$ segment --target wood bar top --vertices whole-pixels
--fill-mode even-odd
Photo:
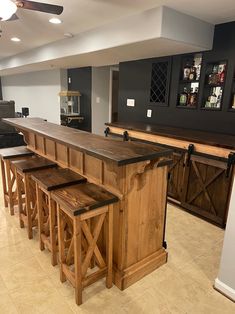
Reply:
[[[231,150],[235,150],[235,136],[227,134],[215,133],[197,130],[174,127],[161,125],[157,124],[150,124],[138,122],[117,122],[113,123],[106,123],[107,126],[121,128],[127,130],[137,131],[155,135],[163,136],[176,139],[185,141],[198,143],[206,145],[214,146]]]
[[[118,202],[118,198],[114,195],[102,188],[92,183],[82,183],[84,184],[75,185],[65,188],[52,191],[52,198],[64,209],[69,212],[74,216],[79,215],[87,211],[91,210],[108,205],[113,203]]]
[[[17,147],[13,147],[0,149],[0,158],[4,159],[9,159],[13,158],[22,157],[31,156],[35,154],[26,147],[27,146],[19,146]]]
[[[45,172],[36,172],[31,175],[32,179],[37,182],[40,186],[41,187],[48,191],[50,191],[68,186],[72,185],[86,182],[86,178],[74,172],[69,169],[57,168],[53,168],[49,169]]]
[[[118,141],[82,131],[51,123],[40,120],[37,118],[10,118],[8,119],[3,119],[5,123],[7,123],[15,127],[20,131],[32,132],[45,137],[49,139],[56,140],[56,142],[66,145],[68,147],[82,151],[101,160],[106,160],[114,162],[119,166],[139,162],[139,161],[150,160],[165,156],[168,156],[172,153],[172,149],[165,148],[150,144]]]

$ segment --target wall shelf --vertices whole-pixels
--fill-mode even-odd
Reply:
[[[227,70],[227,61],[225,60],[218,60],[220,61],[208,62],[205,65],[205,82],[203,88],[203,96],[202,98],[201,109],[208,110],[217,111],[221,110],[223,103],[223,99],[225,82],[226,78]],[[210,107],[206,104],[209,104],[213,107]],[[217,105],[214,108],[213,105]]]
[[[196,109],[198,104],[199,89],[201,73],[202,55],[201,53],[191,54],[183,55],[181,59],[181,67],[178,88],[178,94],[176,107],[186,109]]]

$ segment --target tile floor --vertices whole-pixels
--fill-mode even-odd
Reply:
[[[217,314],[235,313],[235,304],[214,290],[212,286],[217,275],[224,233],[222,230],[172,206],[168,205],[167,237],[169,256],[168,263],[122,292],[115,286],[109,290],[105,288],[103,280],[84,290],[84,305],[77,307],[74,300],[74,290],[68,283],[60,284],[58,267],[51,267],[50,258],[48,251],[41,252],[38,247],[38,240],[27,240],[25,229],[21,230],[18,226],[18,216],[11,217],[3,205],[2,193],[0,196],[0,314],[12,314],[16,313],[29,314],[42,313],[46,314],[93,313],[108,313],[115,314],[130,313],[139,314],[143,313],[154,314],[160,313],[168,314],[172,313],[207,314]]]

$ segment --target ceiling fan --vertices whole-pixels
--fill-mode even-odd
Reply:
[[[63,11],[63,6],[53,5],[51,4],[25,0],[0,0],[0,21],[9,21],[18,20],[18,16],[14,13],[16,13],[17,9],[24,9],[37,11],[56,15],[60,15]]]

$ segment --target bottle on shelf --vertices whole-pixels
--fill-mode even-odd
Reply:
[[[189,63],[190,62],[187,62],[183,70],[183,80],[188,80],[189,78],[190,73],[191,71],[191,67]]]
[[[188,98],[189,98],[187,89],[188,88],[184,87],[184,91],[180,94],[179,103],[180,106],[187,106],[188,102]]]
[[[201,63],[197,65],[196,68],[196,80],[199,80],[200,79],[201,67]]]
[[[220,91],[216,101],[216,108],[220,108],[221,107],[222,95],[222,88],[220,88]]]
[[[225,77],[225,71],[226,65],[224,64],[222,65],[221,66],[219,73],[219,79],[220,83],[224,83]]]
[[[233,98],[232,109],[235,109],[235,94],[233,94]]]
[[[195,62],[193,62],[193,65],[191,67],[189,76],[189,80],[193,81],[194,80],[196,79],[196,71]]]
[[[198,87],[195,87],[195,88],[194,92],[192,87],[191,90],[189,103],[189,106],[194,107],[196,106],[198,93]]]
[[[216,106],[217,101],[217,97],[214,90],[213,91],[211,95],[210,96],[210,100],[209,98],[210,103],[210,107],[213,108],[217,107]]]

